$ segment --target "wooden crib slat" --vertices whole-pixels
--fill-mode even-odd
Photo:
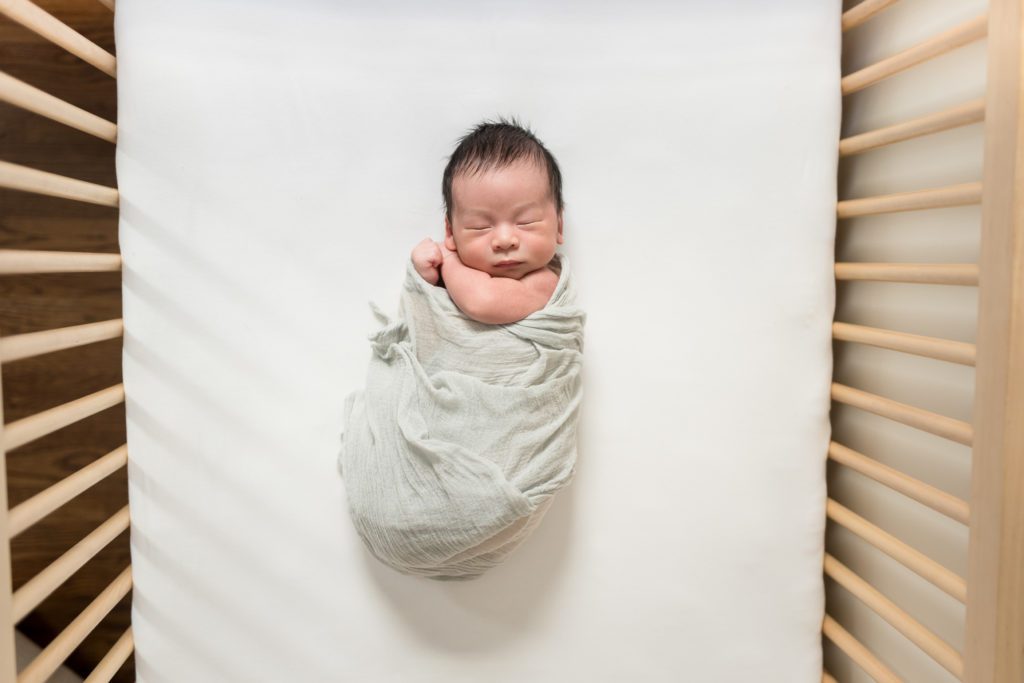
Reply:
[[[977,204],[981,202],[983,188],[980,181],[938,188],[904,192],[854,199],[840,200],[836,206],[838,219],[883,213],[940,208]]]
[[[874,654],[847,631],[832,617],[826,613],[824,617],[822,631],[825,636],[845,653],[862,669],[878,683],[903,683],[901,679],[878,659]]]
[[[85,252],[55,251],[0,249],[0,275],[14,275],[52,273],[91,272],[105,272],[121,270],[122,258],[120,254]]]
[[[114,56],[39,7],[29,0],[3,0],[0,4],[0,12],[12,20],[96,67],[112,77],[116,77],[116,60]]]
[[[949,417],[838,383],[834,381],[831,386],[831,396],[833,400],[862,409],[924,431],[970,446],[973,440],[973,428],[969,423]]]
[[[843,13],[841,21],[841,28],[844,32],[862,24],[896,2],[896,0],[864,0]]]
[[[827,517],[859,536],[961,602],[966,603],[966,581],[934,560],[850,510],[833,499],[828,497],[826,504]]]
[[[109,121],[47,93],[5,73],[0,72],[0,99],[16,106],[110,142],[116,142],[117,125]]]
[[[947,670],[959,679],[963,681],[963,661],[960,655],[955,649],[917,621],[862,578],[846,567],[827,551],[824,556],[824,569],[826,574],[863,602]]]
[[[117,207],[119,203],[119,194],[117,189],[23,166],[0,160],[0,187],[21,191],[76,200],[94,204]]]
[[[830,441],[827,457],[921,503],[949,517],[966,525],[970,523],[970,511],[969,504],[963,500],[881,463],[835,441]]]
[[[134,649],[134,645],[132,628],[129,626],[121,636],[86,679],[83,683],[108,683],[132,653]]]
[[[0,434],[0,450],[7,452],[124,401],[125,394],[123,382],[110,387],[27,417],[5,424]]]
[[[832,327],[833,339],[865,344],[931,358],[972,366],[975,362],[975,345],[968,343],[860,325],[838,321],[834,321]],[[0,337],[0,362],[3,358],[3,339]]]
[[[50,677],[130,590],[132,586],[131,566],[125,569],[66,627],[19,673],[18,683],[45,683]]]
[[[851,136],[839,141],[839,157],[849,156],[910,139],[984,121],[984,98],[980,98],[937,112],[918,117],[878,129]]]
[[[15,625],[51,594],[88,561],[98,553],[123,531],[129,528],[129,506],[125,505],[88,535],[60,557],[15,591],[12,600],[14,621]]]
[[[841,79],[841,90],[843,95],[853,93],[916,65],[986,36],[988,20],[987,14],[982,14],[948,30],[876,63],[849,74]]]
[[[15,361],[123,336],[124,330],[123,318],[109,320],[35,332],[0,337],[0,364],[9,363]]]
[[[11,509],[8,515],[8,537],[13,538],[61,506],[67,503],[86,490],[127,464],[127,446],[124,444],[91,463],[40,492]]]
[[[838,262],[834,265],[835,279],[840,280],[870,280],[874,281],[975,286],[978,282],[978,266],[974,264],[932,264],[910,263],[862,263]]]

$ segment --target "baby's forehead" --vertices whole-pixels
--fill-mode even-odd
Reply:
[[[452,188],[453,194],[463,195],[469,193],[476,195],[491,190],[503,193],[507,195],[515,194],[514,200],[524,201],[528,199],[540,201],[551,198],[551,191],[546,172],[535,172],[504,175],[499,172],[495,173],[483,173],[459,175],[453,179]]]

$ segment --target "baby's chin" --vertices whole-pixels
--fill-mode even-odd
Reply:
[[[467,263],[463,260],[463,264],[475,270],[486,273],[492,277],[500,277],[519,280],[527,274],[541,267],[532,260],[512,266],[501,267],[495,266],[488,262]]]
[[[518,280],[541,267],[533,263],[525,262],[514,266],[506,267],[489,267],[486,271],[493,277],[501,277]]]

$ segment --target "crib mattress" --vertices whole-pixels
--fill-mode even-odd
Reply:
[[[138,681],[339,681],[466,682],[663,681],[815,683],[820,680],[826,456],[829,439],[835,185],[840,112],[838,0],[690,2],[356,2],[240,0],[138,0],[117,5],[119,177],[133,590],[132,616]],[[566,205],[563,252],[571,256],[587,321],[578,461],[575,477],[508,561],[472,582],[438,582],[397,573],[368,555],[346,515],[345,489],[336,469],[343,398],[364,380],[375,321],[368,300],[394,313],[409,251],[423,237],[443,238],[440,175],[458,137],[482,119],[513,114],[530,125],[562,165]]]

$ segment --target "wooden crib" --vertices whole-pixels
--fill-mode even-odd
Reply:
[[[891,0],[864,0],[845,9],[842,19],[844,65],[879,51],[880,36],[900,46],[864,65],[844,69],[836,263],[835,368],[829,470],[828,528],[823,568],[827,599],[822,628],[826,681],[843,681],[960,680],[972,683],[1024,681],[1024,212],[1024,92],[1022,88],[1024,0],[990,0],[987,14],[948,22],[937,5]],[[1,0],[0,96],[7,147],[0,154],[2,214],[0,353],[4,418],[0,424],[0,501],[9,511],[0,522],[0,683],[45,681],[66,663],[88,681],[135,680],[130,605],[124,390],[120,382],[122,337],[118,205],[114,166],[116,95],[111,0],[51,0],[42,9],[28,0]],[[941,150],[945,137],[976,125],[984,140],[982,178],[900,192],[857,193],[858,186],[876,184],[879,165],[861,162],[879,151],[915,145]],[[899,262],[881,234],[896,232],[895,216],[931,216],[980,206],[980,252],[976,262]],[[942,68],[949,57],[964,49],[984,49],[986,84],[975,99],[956,100],[912,116],[894,118],[878,86],[924,68]],[[919,291],[916,306],[941,313],[957,305],[943,298],[953,291],[972,308],[973,342],[852,322],[872,318],[897,291]],[[924,375],[946,377],[944,367],[970,371],[973,396],[959,406],[960,419],[854,385],[857,376],[894,375],[907,394]],[[949,446],[942,453],[964,464],[964,477],[944,475],[960,496],[925,481],[936,437]],[[900,32],[874,30],[901,12],[905,22],[942,27],[929,36],[901,42]],[[44,649],[19,667],[15,658],[16,629]],[[959,573],[920,548],[937,548],[943,557],[965,556],[967,571]],[[908,576],[933,592],[908,588]],[[874,115],[886,125],[862,125]],[[958,405],[939,398],[928,405]]]

